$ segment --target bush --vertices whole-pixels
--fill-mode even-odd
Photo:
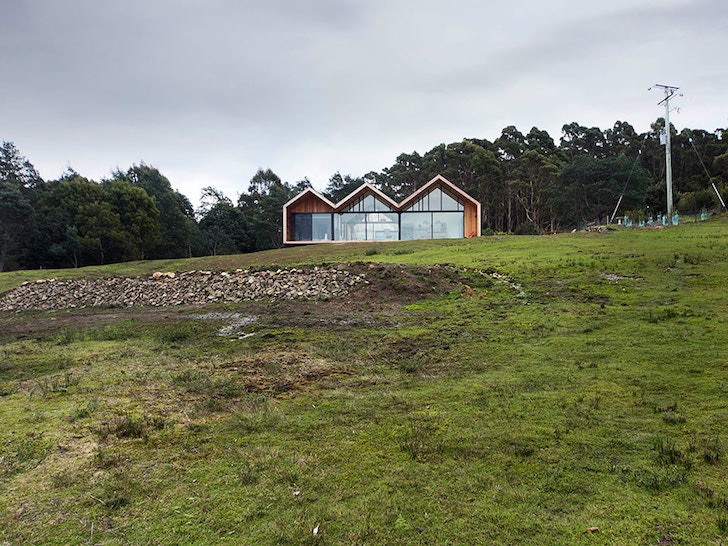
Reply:
[[[539,235],[540,231],[534,223],[530,221],[526,221],[515,228],[514,233],[516,235]]]

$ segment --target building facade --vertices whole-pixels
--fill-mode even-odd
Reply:
[[[371,184],[365,183],[338,203],[333,203],[311,188],[306,189],[283,206],[283,244],[305,244],[327,242],[370,241],[384,241],[472,237],[481,235],[481,204],[442,176],[438,175],[399,204],[395,202]]]

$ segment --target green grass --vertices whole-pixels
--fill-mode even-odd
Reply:
[[[380,314],[376,302],[255,304],[214,307],[260,317],[247,328],[256,335],[238,340],[217,335],[225,321],[204,319],[200,313],[134,310],[94,323],[94,310],[0,315],[0,535],[0,542],[44,544],[342,544],[722,544],[728,539],[728,464],[726,456],[728,409],[728,296],[728,225],[722,220],[662,230],[530,237],[490,237],[474,240],[319,246],[257,254],[161,263],[140,263],[64,272],[19,272],[0,275],[0,286],[8,288],[37,276],[143,274],[156,270],[208,269],[307,263],[369,261],[423,265],[445,263],[488,272],[469,276],[469,288],[440,294]]]

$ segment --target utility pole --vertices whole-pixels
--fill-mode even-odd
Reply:
[[[667,205],[667,210],[668,222],[672,225],[673,213],[673,197],[672,178],[671,155],[671,137],[669,116],[670,112],[670,100],[679,88],[677,87],[659,84],[656,84],[648,89],[650,90],[654,87],[660,88],[664,90],[665,98],[657,104],[665,104],[665,138],[666,168]]]

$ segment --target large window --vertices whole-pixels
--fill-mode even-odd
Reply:
[[[444,238],[462,238],[464,231],[464,217],[463,213],[455,212],[432,212],[433,239]]]
[[[367,213],[343,213],[335,215],[334,226],[334,240],[364,241],[365,240],[399,240],[399,234],[398,217],[397,213],[373,212]]]
[[[398,240],[399,236],[398,213],[386,213],[380,212],[378,213],[367,213],[366,217],[367,227],[367,240]]]
[[[413,203],[406,211],[410,212],[441,211],[463,211],[463,201],[458,197],[454,197],[438,188],[435,188]]]
[[[340,214],[336,214],[334,220],[334,236],[335,240],[340,240],[357,241],[366,240],[366,215],[363,213],[344,213]]]
[[[432,239],[432,215],[428,212],[406,212],[400,214],[401,240]]]
[[[368,193],[353,201],[343,212],[387,212],[392,210],[390,206],[388,205],[378,197],[371,193]]]
[[[292,215],[293,223],[294,240],[299,241],[323,241],[332,239],[332,214],[328,213],[296,213]]]

